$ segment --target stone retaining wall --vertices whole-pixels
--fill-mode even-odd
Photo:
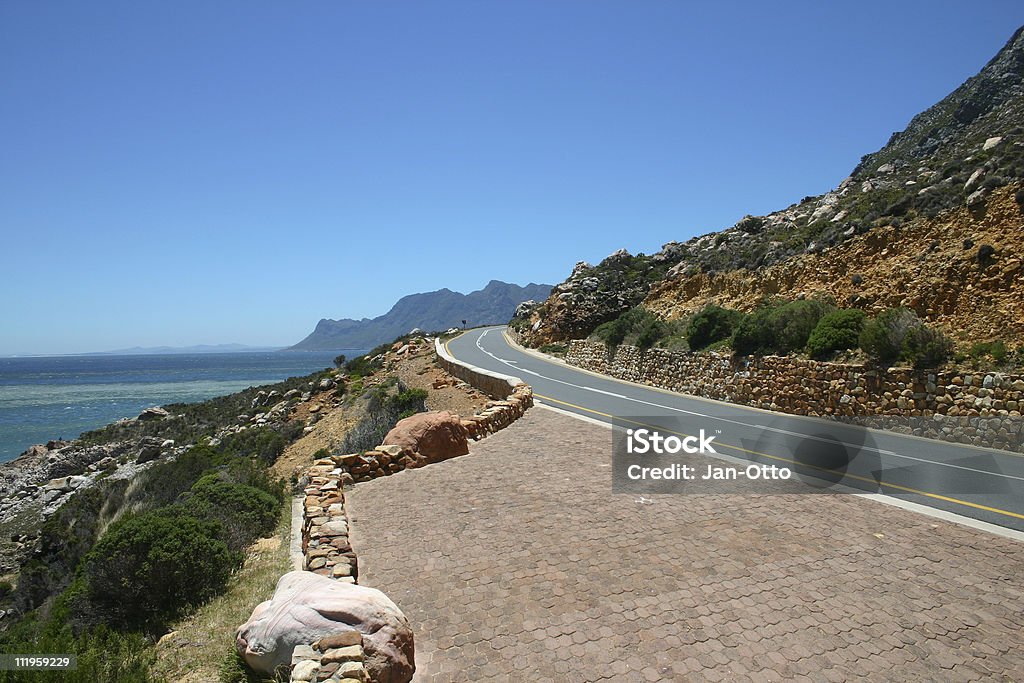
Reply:
[[[860,424],[950,441],[1024,452],[1024,421],[1020,420],[1024,402],[1024,376],[986,372],[915,371],[909,368],[875,369],[855,364],[833,363],[774,356],[752,356],[738,359],[719,353],[684,353],[658,349],[643,350],[623,344],[611,352],[603,343],[573,339],[568,348],[566,363],[622,379],[693,395],[792,414],[849,419]]]
[[[396,445],[383,445],[360,453],[336,455],[316,461],[309,472],[311,478],[320,466],[336,469],[342,486],[364,481],[441,461],[449,457],[433,457]],[[507,426],[523,415],[527,409],[533,405],[533,389],[525,384],[519,384],[506,400],[488,402],[482,411],[466,418],[461,418],[461,424],[466,428],[468,438],[478,440]]]
[[[348,522],[342,480],[343,471],[329,458],[316,460],[308,472],[309,482],[304,491],[302,523],[302,537],[303,569],[347,583],[356,583],[358,576],[357,559],[349,541]],[[357,631],[347,631],[325,637],[310,645],[296,647],[293,652],[290,682],[330,681],[336,683],[352,683],[369,680],[363,665],[362,635]]]
[[[316,460],[307,472],[308,481],[302,506],[301,542],[303,569],[340,581],[354,583],[358,582],[358,561],[349,541],[349,522],[345,505],[344,486],[436,462],[444,458],[431,457],[397,446],[383,445],[361,453],[332,456]],[[346,632],[326,637],[310,645],[294,648],[290,681],[328,681],[342,683],[367,681],[361,635],[357,632]],[[466,370],[463,374],[452,373],[482,390],[481,383],[501,391],[489,392],[504,399],[488,402],[482,411],[461,421],[471,439],[479,439],[514,422],[533,404],[533,388],[515,379],[475,370],[459,364],[449,357],[445,369]]]

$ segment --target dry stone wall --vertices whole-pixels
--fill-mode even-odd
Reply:
[[[304,491],[302,532],[303,569],[343,582],[356,583],[358,575],[357,559],[349,540],[349,528],[342,481],[343,472],[330,457],[316,461],[308,472],[309,482]],[[291,682],[329,681],[337,683],[351,683],[369,680],[365,669],[361,635],[357,630],[328,636],[310,645],[295,647],[292,657]]]
[[[316,460],[307,472],[307,484],[304,489],[301,539],[304,570],[344,582],[358,583],[358,561],[349,539],[349,521],[345,505],[344,486],[443,460],[448,456],[428,456],[408,448],[390,445],[384,445],[361,453],[332,456]],[[442,365],[453,375],[501,400],[489,401],[481,412],[460,420],[469,438],[478,439],[507,426],[523,415],[533,403],[533,388],[515,379],[480,371],[439,354]],[[293,651],[291,681],[351,683],[370,680],[364,666],[365,656],[360,633],[353,631],[328,636],[312,644],[296,647]]]
[[[578,339],[571,342],[565,359],[569,364],[622,379],[708,398],[792,414],[849,419],[860,424],[950,441],[1024,452],[1024,421],[1020,420],[1024,403],[1024,376],[999,373],[939,371],[916,371],[909,368],[876,369],[856,364],[833,363],[774,356],[736,358],[718,353],[684,353],[658,349],[642,350],[625,344],[611,351],[602,343]]]

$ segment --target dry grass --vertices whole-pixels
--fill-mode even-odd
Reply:
[[[321,449],[332,450],[342,442],[345,436],[359,421],[365,412],[361,402],[353,402],[339,407],[326,407],[324,417],[315,424],[312,431],[288,446],[272,467],[272,474],[289,482],[294,475],[301,475],[312,463],[315,453]]]
[[[209,683],[220,679],[220,670],[231,657],[234,650],[234,635],[237,627],[246,621],[257,604],[271,597],[279,577],[292,569],[289,560],[289,543],[291,524],[290,499],[283,507],[281,519],[274,535],[257,541],[247,550],[244,566],[231,580],[227,591],[176,624],[171,632],[162,638],[156,646],[157,660],[152,671],[155,677],[164,677],[169,681],[192,683]]]

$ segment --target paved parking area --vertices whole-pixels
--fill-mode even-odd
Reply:
[[[860,676],[880,680],[1024,680],[1024,544],[854,496],[732,494],[641,497],[611,494],[609,430],[536,407],[513,426],[474,445],[470,455],[357,485],[347,495],[353,542],[360,561],[360,583],[384,590],[408,615],[416,636],[417,681],[533,681],[788,680],[841,681]]]

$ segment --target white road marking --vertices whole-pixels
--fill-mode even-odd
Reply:
[[[553,382],[579,389],[607,395],[624,400],[698,417],[781,434],[833,444],[838,443],[849,447],[919,462],[963,470],[985,475],[1024,481],[1023,477],[915,457],[883,449],[853,444],[773,427],[749,423],[722,417],[715,416],[648,401],[569,382],[546,376],[534,371],[517,366],[515,369],[521,373],[526,373]],[[476,341],[476,345],[481,351],[495,360],[512,367],[514,362],[497,356],[483,347],[482,341],[492,329],[487,329],[480,334]]]

